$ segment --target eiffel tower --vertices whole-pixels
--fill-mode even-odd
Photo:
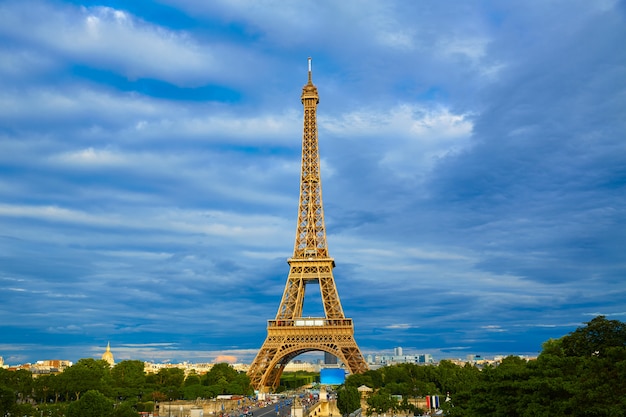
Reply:
[[[282,299],[275,320],[268,320],[267,337],[248,371],[253,387],[260,392],[266,392],[278,386],[285,366],[294,358],[306,352],[317,351],[327,352],[337,357],[351,373],[361,373],[367,370],[367,365],[354,338],[353,320],[345,317],[340,301],[332,272],[336,262],[328,254],[322,200],[316,112],[319,99],[317,89],[312,82],[311,58],[309,58],[308,81],[302,90],[301,100],[304,107],[304,123],[302,147],[302,162],[297,230],[293,257],[288,260],[290,269]],[[315,318],[302,316],[306,288],[307,284],[318,284],[320,291],[325,317]]]

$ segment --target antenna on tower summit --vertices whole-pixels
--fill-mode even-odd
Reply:
[[[309,83],[312,83],[312,59],[310,56],[308,59],[308,79]]]

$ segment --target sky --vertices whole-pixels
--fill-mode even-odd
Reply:
[[[317,111],[324,207],[329,254],[335,259],[334,277],[345,315],[354,320],[356,341],[364,354],[390,354],[400,346],[405,354],[430,353],[436,358],[464,358],[468,355],[537,354],[546,340],[563,336],[599,315],[626,322],[626,2],[613,0],[494,1],[324,0],[143,0],[139,1],[5,0],[0,1],[0,355],[8,365],[51,359],[100,358],[109,342],[116,360],[213,362],[225,359],[249,364],[265,340],[267,320],[275,318],[288,274],[287,259],[293,254],[298,206],[303,113],[300,94],[307,81],[308,57],[312,57],[312,77],[321,98]],[[303,315],[323,315],[317,288],[309,286]]]

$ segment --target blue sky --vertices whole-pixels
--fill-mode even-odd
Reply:
[[[430,353],[437,357],[464,357],[469,354],[536,354],[545,340],[566,334],[598,314],[626,321],[626,6],[623,1],[248,1],[98,1],[10,0],[0,2],[0,354],[9,365],[44,359],[99,357],[110,340],[115,359],[214,361],[225,354],[249,362],[266,337],[266,321],[275,317],[284,287],[295,237],[302,128],[301,88],[307,81],[307,57],[313,57],[313,80],[319,91],[318,122],[328,246],[337,264],[334,275],[346,316],[354,318],[356,339],[364,354],[389,353],[398,345],[407,353]],[[305,302],[305,315],[319,315],[315,290]]]

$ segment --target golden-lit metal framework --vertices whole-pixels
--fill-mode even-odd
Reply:
[[[319,98],[317,89],[312,82],[311,61],[309,57],[308,83],[303,87],[301,99],[304,107],[304,121],[302,151],[302,162],[298,219],[293,257],[288,260],[290,270],[281,302],[275,320],[268,320],[268,335],[251,366],[248,373],[255,389],[265,392],[278,386],[285,365],[300,354],[312,351],[324,351],[336,356],[351,373],[361,373],[367,370],[367,365],[354,338],[354,327],[351,319],[345,318],[336,287],[332,271],[335,265],[334,259],[328,256],[322,197],[316,113]],[[302,318],[306,284],[319,284],[325,316],[320,318]]]

